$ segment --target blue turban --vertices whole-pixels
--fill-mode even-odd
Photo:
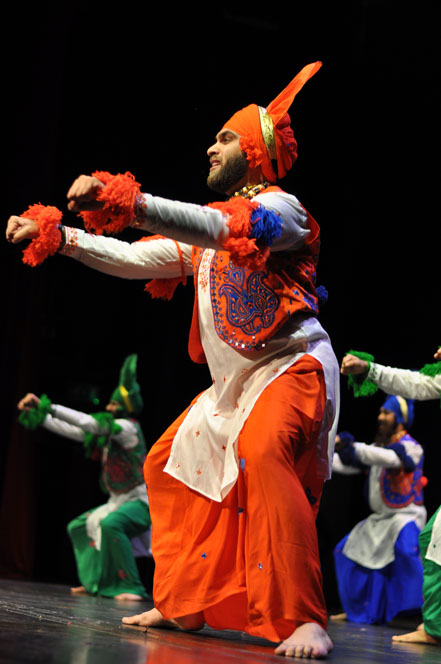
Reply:
[[[414,418],[414,399],[406,399],[400,396],[395,396],[389,395],[381,407],[384,409],[393,412],[395,416],[396,422],[402,424],[408,428],[412,426]]]

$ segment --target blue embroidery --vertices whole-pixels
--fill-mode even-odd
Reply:
[[[304,293],[302,298],[305,303],[310,307],[313,312],[318,312],[318,308],[316,299],[311,295],[307,293]]]
[[[268,328],[273,324],[276,311],[279,305],[279,299],[275,292],[264,283],[265,272],[253,272],[246,278],[244,269],[235,267],[226,271],[226,276],[230,282],[222,285],[219,290],[219,296],[225,296],[227,301],[226,312],[228,322],[232,325],[241,329],[244,334],[251,335],[256,334],[263,328]]]
[[[404,461],[404,457],[407,457],[407,462],[401,470],[387,469],[383,469],[380,478],[380,483],[381,493],[384,503],[388,506],[394,508],[403,508],[413,502],[416,504],[423,504],[423,497],[421,481],[423,473],[423,455],[416,467],[406,453],[404,445],[400,442],[389,445],[385,448],[394,450],[399,456],[398,451],[402,448],[403,452],[401,460]],[[410,441],[415,443],[414,439],[407,433],[400,441]],[[411,465],[415,466],[412,472]]]
[[[414,472],[416,466],[412,458],[407,455],[405,446],[402,443],[398,442],[394,443],[388,445],[388,449],[392,449],[396,453],[403,465],[403,468],[406,473]]]
[[[238,514],[244,513],[243,512],[243,508],[239,507],[238,508]]]
[[[260,570],[263,569],[263,565],[260,561],[258,564],[258,567]]]
[[[204,560],[207,556],[208,555],[204,552],[201,556]]]
[[[245,468],[245,460],[246,459],[242,458],[240,460],[240,467],[243,472]]]

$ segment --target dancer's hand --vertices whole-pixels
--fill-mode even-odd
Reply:
[[[15,244],[27,239],[31,239],[39,235],[39,231],[38,226],[35,221],[17,216],[11,216],[8,221],[6,233],[6,240]]]
[[[24,411],[22,410],[28,411],[32,408],[38,407],[40,403],[40,399],[36,395],[32,393],[28,393],[27,395],[20,400],[17,406],[19,410]]]
[[[353,374],[361,374],[367,372],[368,368],[368,362],[357,357],[351,354],[346,354],[342,361],[340,370],[342,374],[346,375]]]
[[[98,193],[105,185],[99,180],[92,176],[80,175],[72,184],[67,194],[68,202],[68,209],[75,212],[78,212],[86,210],[97,210],[102,208],[104,204],[102,201],[95,200]]]
[[[435,359],[439,361],[441,360],[441,347],[439,347],[435,353],[434,356]]]

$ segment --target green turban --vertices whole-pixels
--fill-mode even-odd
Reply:
[[[143,408],[143,401],[140,390],[140,387],[136,379],[137,360],[138,358],[137,354],[132,354],[125,359],[121,368],[119,380],[119,385],[114,391],[111,396],[111,400],[120,403],[124,411],[129,415],[139,415]]]

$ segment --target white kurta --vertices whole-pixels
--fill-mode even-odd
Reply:
[[[191,244],[207,247],[203,254],[198,277],[199,317],[201,338],[214,384],[202,394],[190,410],[175,439],[165,471],[209,498],[220,502],[234,485],[238,474],[238,461],[235,445],[240,431],[256,401],[266,386],[306,352],[315,357],[323,366],[326,386],[326,410],[319,442],[318,472],[324,477],[329,477],[339,406],[339,368],[327,334],[312,315],[296,314],[260,351],[246,352],[231,348],[219,338],[215,330],[210,298],[209,269],[215,249],[222,249],[221,239],[228,236],[227,220],[219,210],[175,202],[144,195],[148,215],[144,224],[138,219],[138,226],[173,237],[179,242],[185,274],[192,273]],[[69,255],[100,271],[128,278],[167,278],[180,276],[182,268],[175,241],[167,239],[129,244],[111,238],[95,237],[74,229],[67,229],[67,241],[62,253]],[[298,250],[309,233],[305,212],[295,197],[283,192],[270,192],[257,195],[254,200],[277,212],[282,220],[282,234],[272,245],[272,251]]]

